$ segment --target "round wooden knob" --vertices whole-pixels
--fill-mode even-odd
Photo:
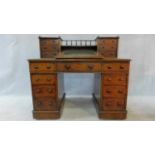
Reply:
[[[91,64],[87,66],[89,67],[88,68],[91,70],[92,70],[94,66]]]
[[[111,103],[109,102],[107,103],[106,104],[107,107],[111,106]]]
[[[47,81],[51,81],[52,79],[51,78],[47,78]]]
[[[113,79],[109,78],[108,77],[107,81],[111,81]]]
[[[49,88],[48,91],[50,93],[52,93],[53,89],[52,91],[52,88]]]
[[[112,67],[110,66],[107,67],[108,69],[112,69]]]
[[[40,106],[42,105],[42,102],[38,102],[37,105]]]
[[[118,90],[119,95],[120,94],[123,94],[123,91],[122,90]]]
[[[123,81],[123,79],[121,78],[119,78],[118,81]]]
[[[120,69],[124,69],[124,66],[120,66]]]
[[[71,67],[69,64],[66,64],[65,67],[68,71]]]
[[[118,107],[122,106],[122,104],[118,102],[117,105]]]
[[[42,92],[41,89],[37,89],[36,91],[37,93],[41,93]]]
[[[37,82],[41,80],[39,79],[38,77],[36,80]]]
[[[51,69],[51,66],[48,66],[45,68],[50,69]]]
[[[112,92],[109,90],[107,90],[106,93],[110,94]]]
[[[37,66],[35,66],[34,69],[39,69],[39,67]]]

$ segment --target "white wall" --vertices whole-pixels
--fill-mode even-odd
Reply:
[[[0,95],[31,95],[30,80],[29,75],[29,71],[27,59],[35,58],[39,58],[39,46],[38,35],[31,34],[29,35],[11,35],[0,35],[0,52],[1,56],[0,67]],[[120,35],[119,50],[119,58],[128,58],[132,59],[131,64],[130,74],[129,95],[134,96],[155,96],[155,60],[154,62],[155,54],[155,35],[129,35]],[[65,74],[65,89],[68,95],[89,95],[92,93],[93,75],[91,74]],[[57,34],[59,35],[41,35],[44,36],[60,36],[64,39],[95,39],[97,35],[94,34],[90,35],[85,34],[75,35],[72,34],[68,35],[63,35]],[[104,36],[110,36],[108,35],[101,35]],[[119,36],[117,35],[111,35],[114,36]]]

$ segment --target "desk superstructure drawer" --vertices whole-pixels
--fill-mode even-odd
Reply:
[[[57,71],[60,72],[101,72],[101,63],[88,63],[90,62],[86,63],[88,62],[84,63],[69,63],[65,62],[67,63],[58,63],[57,66]]]

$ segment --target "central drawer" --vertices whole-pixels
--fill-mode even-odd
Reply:
[[[57,71],[60,72],[101,72],[101,64],[99,63],[58,63],[57,66]]]

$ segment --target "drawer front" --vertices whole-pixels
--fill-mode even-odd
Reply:
[[[121,98],[126,96],[126,87],[124,86],[104,86],[102,92],[104,97],[112,97]]]
[[[40,63],[34,62],[36,63],[30,63],[30,72],[33,73],[50,73],[56,71],[56,65],[54,63],[50,63],[38,62]]]
[[[50,98],[41,98],[39,99],[34,99],[34,103],[33,101],[34,105],[34,110],[39,111],[45,111],[58,110],[58,106],[56,100],[54,100]]]
[[[101,64],[97,63],[60,63],[58,64],[57,65],[57,70],[63,72],[101,72]]]
[[[55,98],[57,93],[56,94],[57,90],[56,92],[56,86],[48,86],[45,85],[41,86],[33,86],[32,90],[33,92],[33,96],[36,97],[51,97]]]
[[[56,85],[57,79],[56,75],[37,75],[33,74],[31,77],[32,81],[32,84],[49,84]]]
[[[41,58],[52,58],[56,56],[57,54],[58,53],[54,52],[49,51],[51,52],[45,51],[47,52],[41,52]]]
[[[103,101],[101,105],[101,109],[106,110],[124,110],[125,108],[125,100],[123,99],[103,99]]]
[[[41,39],[40,42],[40,46],[45,46],[56,45],[60,44],[60,40],[56,39]]]
[[[102,66],[102,71],[104,72],[117,71],[128,71],[129,69],[129,64],[127,63],[104,63]]]
[[[103,84],[104,85],[127,85],[127,75],[122,73],[123,74],[119,73],[121,74],[117,73],[115,74],[103,74],[103,80],[102,78],[103,82],[102,80]]]

